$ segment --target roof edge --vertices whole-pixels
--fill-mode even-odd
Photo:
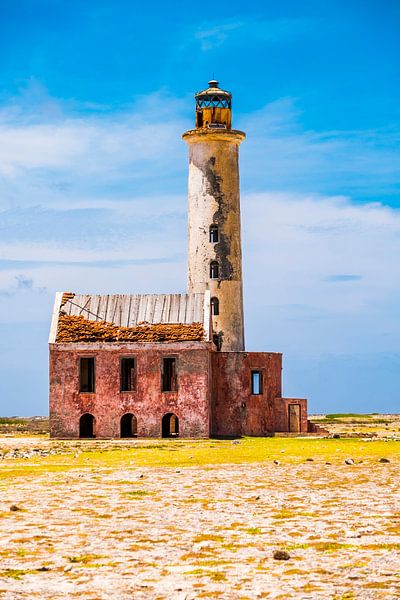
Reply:
[[[49,335],[48,343],[50,344],[56,342],[59,315],[61,307],[63,292],[56,292],[54,304]]]

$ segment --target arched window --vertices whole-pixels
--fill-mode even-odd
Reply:
[[[179,437],[179,420],[177,416],[173,413],[168,413],[163,416],[162,421],[162,438],[175,437]]]
[[[212,297],[210,302],[211,304],[211,313],[214,317],[215,316],[219,315],[219,301],[217,297]]]
[[[213,279],[218,279],[219,277],[219,265],[217,261],[212,261],[210,264],[210,278]]]
[[[84,413],[80,418],[79,425],[79,438],[95,438],[94,429],[94,422],[95,420],[93,415],[88,413]]]
[[[209,241],[212,243],[217,243],[219,240],[219,233],[218,226],[214,224],[210,226],[209,231]]]
[[[121,417],[120,426],[120,434],[121,438],[128,438],[137,437],[137,420],[136,416],[130,413],[126,413]]]

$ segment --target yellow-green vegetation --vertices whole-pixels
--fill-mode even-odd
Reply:
[[[93,563],[99,559],[103,558],[107,558],[106,557],[102,555],[90,554],[83,554],[85,555],[74,556],[68,557],[68,559],[71,563],[87,565]]]
[[[123,495],[126,497],[135,499],[137,498],[141,498],[141,497],[150,495],[149,492],[148,492],[144,490],[132,490],[134,491],[129,491],[124,493]]]
[[[262,532],[262,530],[258,527],[251,527],[253,528],[248,528],[246,531],[246,533],[253,535],[261,534]]]
[[[193,538],[193,543],[199,543],[207,541],[222,542],[224,541],[224,536],[220,535],[208,534],[202,534]]]
[[[392,440],[289,438],[242,438],[238,444],[234,444],[229,440],[175,440],[168,442],[150,443],[145,440],[128,443],[103,441],[71,442],[69,446],[64,444],[60,454],[8,460],[3,460],[0,465],[0,479],[31,477],[46,473],[91,467],[112,469],[116,467],[178,467],[271,462],[278,459],[277,469],[284,468],[284,464],[303,463],[305,468],[312,468],[317,463],[325,462],[336,463],[352,457],[356,464],[352,466],[356,475],[358,463],[362,462],[377,463],[382,456],[391,460],[399,460],[400,450],[400,441]],[[315,460],[309,463],[304,463],[304,457],[311,457]],[[57,442],[49,442],[50,447],[57,447]],[[381,468],[378,463],[375,468]]]
[[[18,580],[22,579],[23,576],[29,574],[35,573],[39,572],[37,570],[27,569],[6,569],[4,570],[0,570],[0,578],[3,577],[7,577]]]

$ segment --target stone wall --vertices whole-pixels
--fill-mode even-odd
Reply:
[[[281,375],[282,355],[278,353],[252,352],[220,352],[212,354],[213,389],[212,416],[212,435],[230,436],[241,435],[249,435],[258,436],[267,435],[274,432],[275,422],[275,399],[281,396]],[[262,393],[254,396],[251,389],[251,370],[258,370],[262,372]]]
[[[50,437],[65,438],[79,438],[79,419],[82,414],[89,413],[95,417],[95,435],[99,438],[120,437],[120,418],[126,413],[135,414],[138,422],[138,437],[161,437],[161,423],[164,413],[174,413],[179,418],[180,437],[208,437],[210,433],[210,342],[183,342],[176,344],[86,343],[50,344]],[[79,357],[95,357],[95,393],[80,393],[79,388]],[[136,359],[136,391],[120,392],[120,358],[131,356]],[[162,361],[163,357],[176,357],[178,390],[174,392],[161,392]]]
[[[307,433],[308,429],[307,414],[307,400],[299,398],[283,398],[277,397],[275,402],[274,419],[274,427],[276,432],[290,432],[289,421],[289,405],[300,405],[300,429],[299,433]],[[294,430],[292,433],[296,433]]]

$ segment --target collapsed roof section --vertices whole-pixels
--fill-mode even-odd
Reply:
[[[169,342],[192,341],[211,341],[210,299],[210,293],[158,295],[84,295],[67,292],[57,292],[54,306],[49,343],[98,342]]]

